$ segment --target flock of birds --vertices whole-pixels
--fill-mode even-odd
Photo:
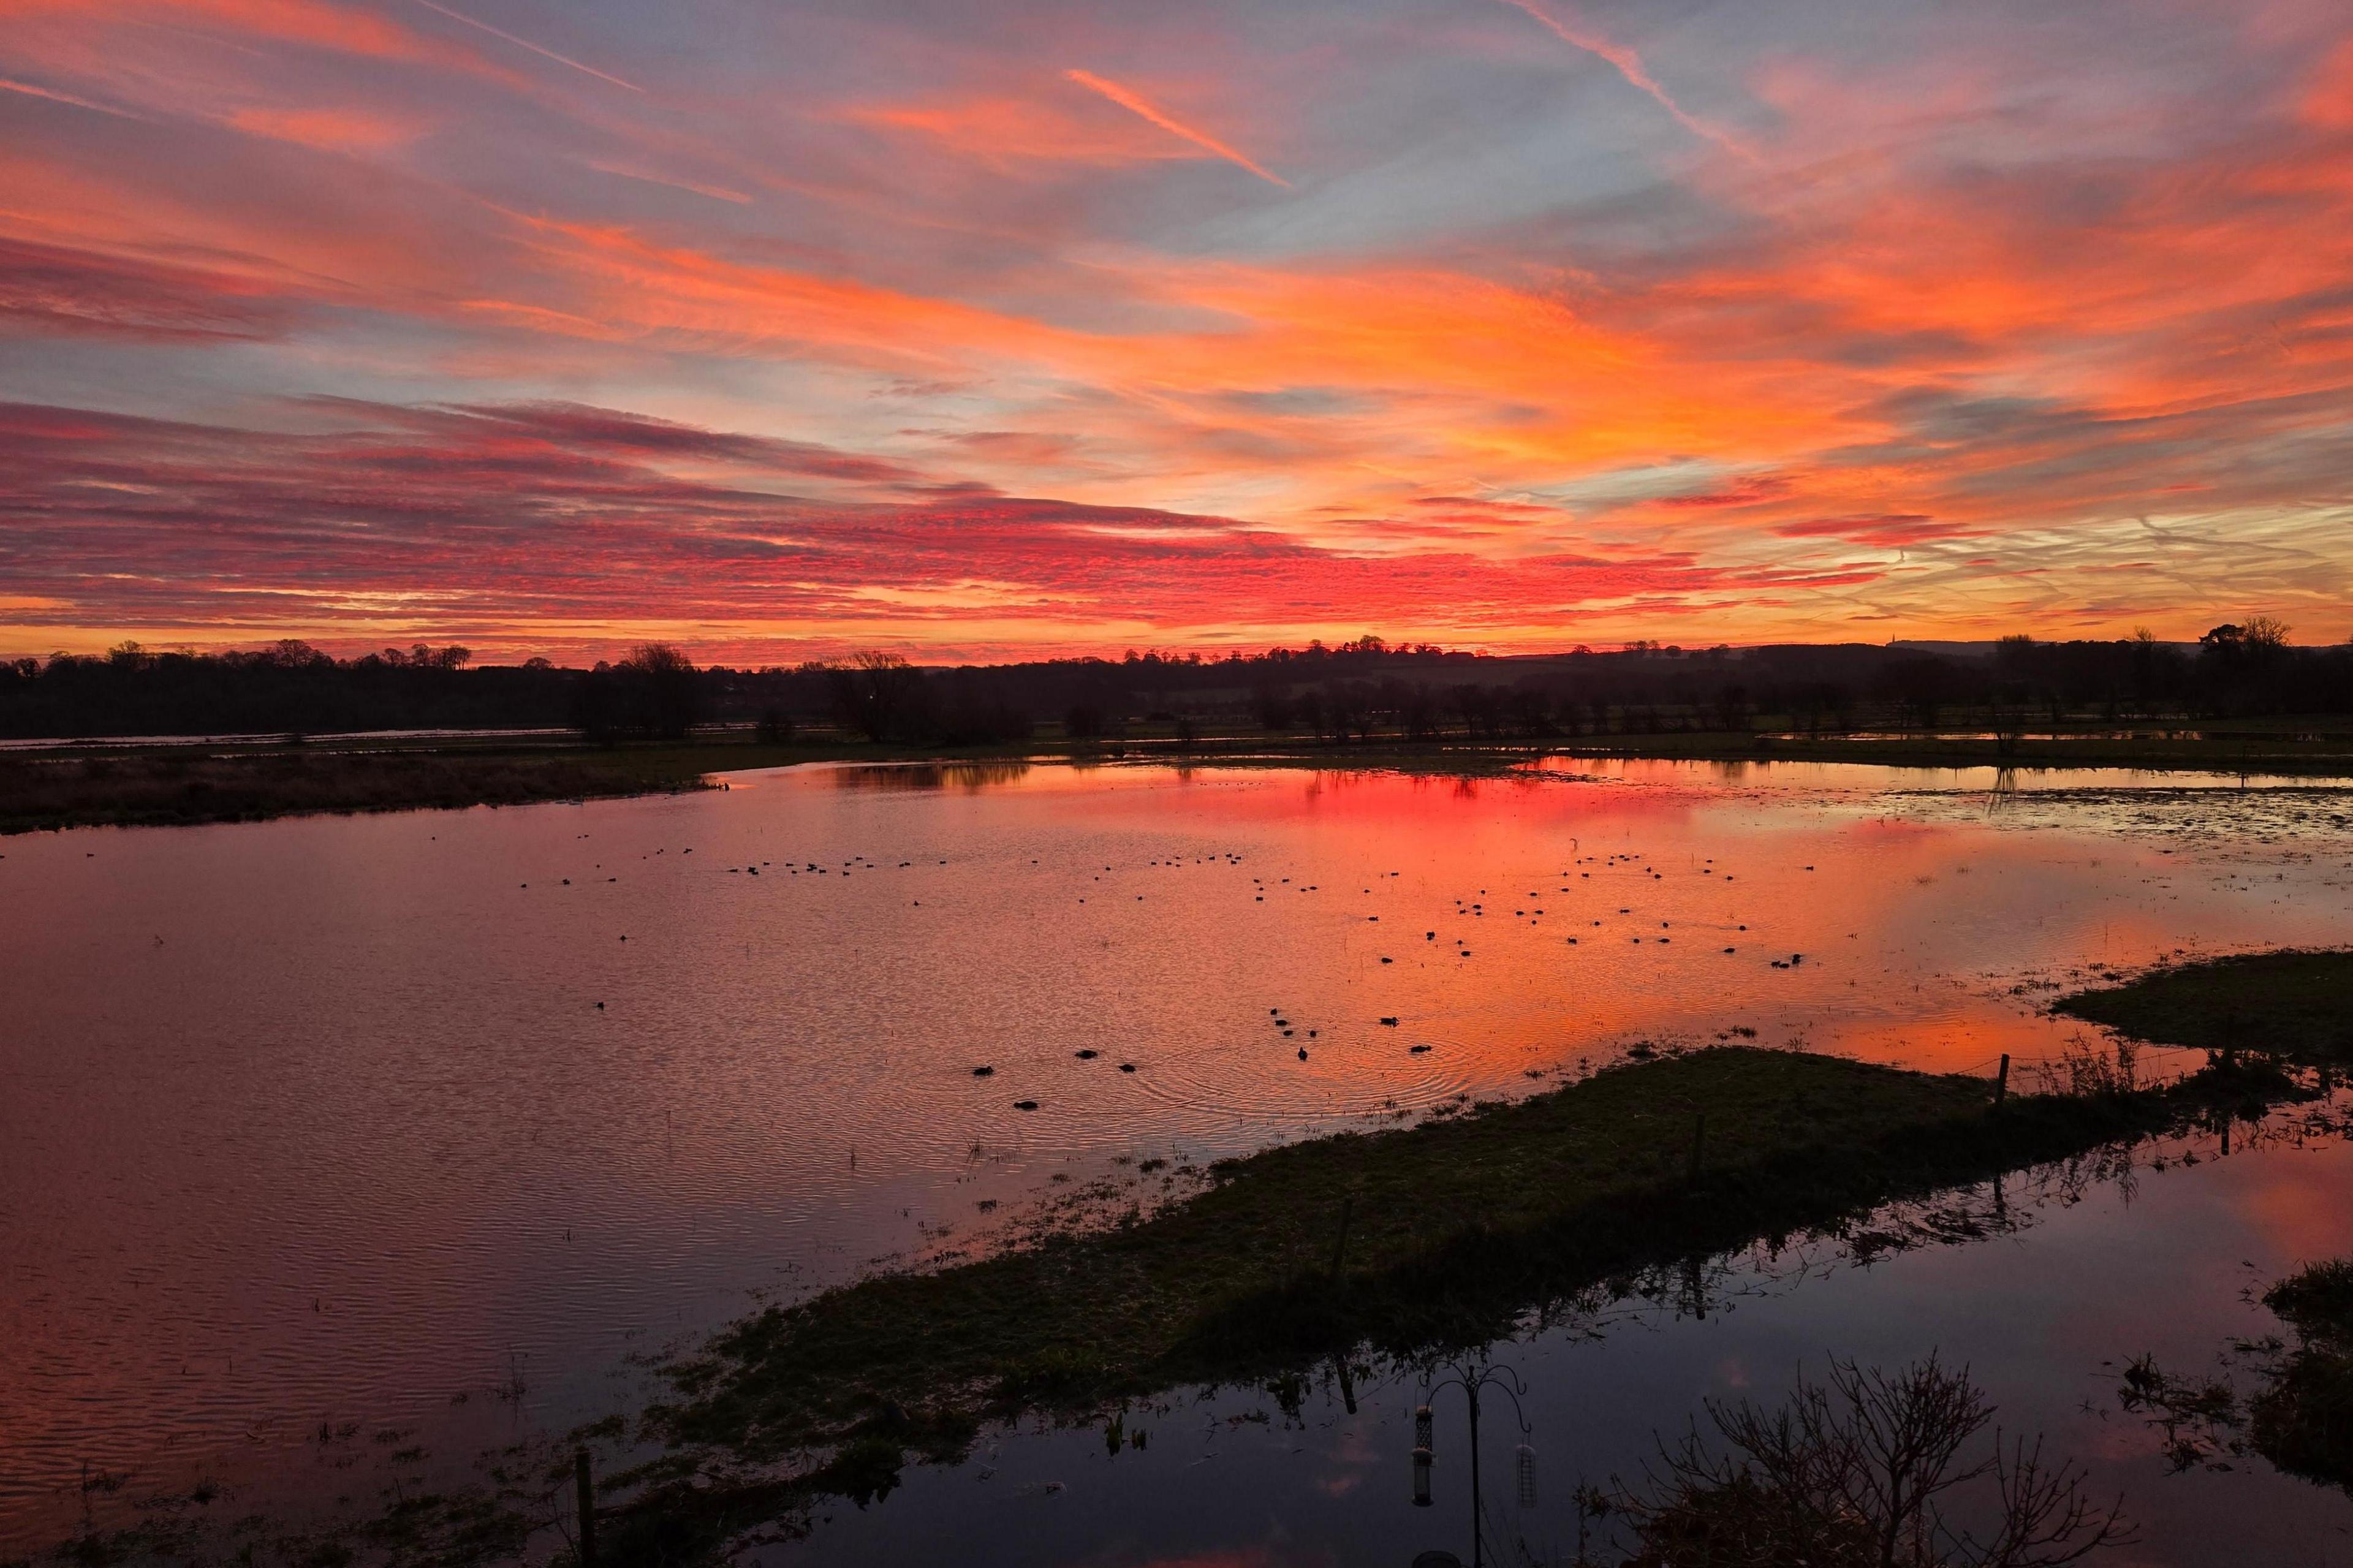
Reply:
[[[1571,866],[1556,873],[1556,896],[1580,897],[1578,883],[1591,881],[1596,874],[1630,876],[1653,883],[1666,881],[1666,874],[1643,853],[1628,850],[1606,855],[1577,856]],[[904,858],[892,865],[856,854],[834,865],[810,860],[778,863],[768,859],[725,867],[725,874],[744,876],[833,877],[845,881],[891,869],[912,869],[917,862]],[[1278,1005],[1268,1009],[1269,1023],[1281,1040],[1293,1042],[1297,1061],[1310,1060],[1309,1042],[1318,1041],[1321,1030],[1298,1025]],[[1511,908],[1511,919],[1534,930],[1554,915],[1541,889],[1529,888]],[[1303,896],[1323,892],[1323,884],[1280,877],[1272,880],[1254,876],[1250,879],[1253,902],[1264,903],[1270,895],[1288,891]],[[1148,869],[1214,865],[1239,868],[1245,859],[1239,852],[1221,851],[1182,858],[1154,858],[1145,862]],[[1474,894],[1452,898],[1453,914],[1465,921],[1488,919],[1490,890],[1482,887]],[[1661,919],[1655,934],[1630,934],[1630,944],[1672,944],[1673,921]],[[1721,870],[1710,856],[1694,868],[1695,875],[1730,884],[1737,879],[1732,872]],[[1472,959],[1474,952],[1466,935],[1451,935],[1445,938],[1457,962]],[[1769,960],[1775,969],[1791,969],[1803,964],[1802,952]],[[994,1079],[997,1068],[985,1062],[969,1068],[974,1079]],[[1025,1097],[1009,1102],[1015,1110],[1034,1111],[1039,1101]],[[1081,1062],[1100,1059],[1101,1051],[1084,1047],[1072,1054]],[[1100,872],[1090,873],[1093,884],[1117,873],[1117,866],[1105,864]],[[1422,934],[1423,943],[1434,946],[1441,941],[1440,930],[1427,927]],[[1133,1075],[1140,1070],[1135,1061],[1123,1060],[1115,1063],[1118,1072]],[[1377,1017],[1379,1027],[1399,1028],[1400,1017],[1389,1015]],[[1422,1055],[1434,1048],[1428,1043],[1413,1043],[1407,1047],[1409,1055]],[[1586,932],[1607,926],[1605,919],[1591,918],[1581,925]],[[1634,905],[1616,906],[1619,917],[1635,916]],[[1396,963],[1395,954],[1377,954],[1380,965]],[[1380,924],[1382,915],[1371,912],[1364,917],[1367,924]],[[1580,945],[1580,934],[1567,934],[1565,945]],[[1402,878],[1403,872],[1392,869],[1380,875],[1389,879]],[[1722,947],[1726,955],[1738,952],[1736,942]],[[677,851],[681,859],[694,853],[691,847]],[[652,851],[649,858],[670,853],[664,848]],[[950,861],[941,857],[933,863],[944,868]],[[1735,931],[1747,931],[1746,923],[1735,923]],[[922,908],[921,899],[912,899],[910,907]],[[1086,895],[1077,895],[1077,903],[1085,904]],[[1369,896],[1376,889],[1366,886],[1362,891]],[[598,1000],[596,1008],[603,1011],[607,1004]]]

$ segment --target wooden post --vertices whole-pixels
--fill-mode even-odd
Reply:
[[[1342,1272],[1352,1216],[1353,1194],[1344,1195],[1337,1240],[1329,1275],[1335,1283],[1338,1280]]]
[[[1994,1091],[1993,1102],[1996,1107],[2001,1106],[2006,1100],[2007,1083],[2010,1070],[2010,1058],[2008,1053],[2001,1053]]]
[[[577,1498],[578,1534],[578,1558],[580,1568],[595,1568],[595,1514],[591,1459],[586,1446],[575,1449],[575,1476]]]
[[[1704,1111],[1696,1114],[1689,1158],[1688,1180],[1696,1183],[1703,1170],[1705,1123]]]

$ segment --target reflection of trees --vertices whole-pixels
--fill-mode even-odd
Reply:
[[[1029,772],[1031,763],[1017,761],[845,766],[831,770],[830,775],[839,788],[892,792],[934,792],[953,788],[973,793],[1017,783]]]

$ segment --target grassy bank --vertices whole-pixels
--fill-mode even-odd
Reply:
[[[364,742],[329,747],[170,748],[83,754],[12,756],[0,761],[0,834],[93,826],[175,826],[312,814],[517,805],[538,801],[635,795],[700,788],[711,772],[808,760],[801,749],[732,743],[607,748],[560,743],[420,745]]]
[[[2075,994],[2055,1002],[2053,1010],[2105,1026],[2133,1038],[2160,1045],[2286,1055],[2305,1061],[2327,1061],[2353,1055],[2353,951],[2287,950],[2188,963],[2157,969],[2122,984]]]
[[[1732,1047],[1621,1068],[1526,1101],[1482,1107],[1416,1127],[1315,1140],[1217,1166],[1206,1189],[1152,1215],[935,1272],[885,1274],[747,1320],[670,1372],[677,1396],[649,1412],[644,1430],[667,1454],[631,1479],[646,1489],[616,1521],[638,1558],[674,1558],[813,1494],[885,1490],[907,1455],[952,1458],[985,1422],[1035,1408],[1082,1411],[1183,1384],[1282,1378],[1322,1357],[1367,1351],[1402,1358],[1493,1342],[1549,1303],[1651,1266],[1830,1226],[1868,1208],[2147,1132],[2220,1104],[2259,1110],[2269,1081],[2209,1076],[2169,1089],[2105,1097],[2016,1099],[1994,1111],[1988,1084],[1795,1053]],[[819,1468],[791,1474],[797,1455],[829,1455]]]

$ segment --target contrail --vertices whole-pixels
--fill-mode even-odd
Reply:
[[[1499,0],[1528,16],[1565,42],[1609,63],[1630,84],[1652,99],[1686,129],[1751,163],[1757,161],[1755,153],[1726,132],[1684,111],[1648,71],[1635,51],[1597,36],[1573,29],[1539,6],[1535,0]]]
[[[1133,91],[1082,69],[1066,70],[1066,78],[1092,89],[1158,127],[1248,171],[1274,184],[1288,189],[1292,184],[1230,145],[1181,122]]]
[[[431,0],[417,0],[417,3],[437,13],[494,36],[518,47],[633,92],[644,93],[646,89],[639,86],[450,9]]]
[[[0,77],[0,89],[19,93],[121,118],[142,120],[141,116],[66,93]]]

